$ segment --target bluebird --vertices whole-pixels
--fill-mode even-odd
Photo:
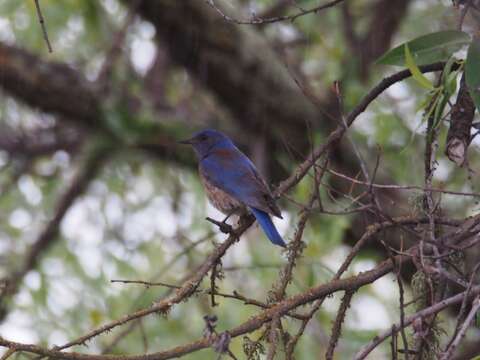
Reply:
[[[192,145],[199,162],[199,173],[208,198],[212,205],[228,217],[234,213],[240,213],[247,209],[251,211],[270,241],[274,244],[285,247],[285,243],[271,220],[270,214],[277,217],[282,218],[280,210],[276,204],[267,184],[258,172],[251,160],[236,147],[229,137],[218,131],[211,129],[208,129],[195,133],[193,137],[179,143]]]

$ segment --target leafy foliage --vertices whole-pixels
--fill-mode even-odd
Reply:
[[[448,30],[427,34],[400,45],[388,51],[377,60],[378,64],[403,66],[405,64],[404,49],[407,45],[411,53],[411,57],[415,64],[422,65],[445,60],[449,58],[451,54],[470,42],[470,37],[466,32],[452,30]]]

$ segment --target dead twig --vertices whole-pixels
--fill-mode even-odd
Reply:
[[[270,17],[263,18],[261,17],[254,17],[248,20],[237,19],[232,17],[228,15],[216,4],[214,0],[205,0],[206,3],[211,7],[226,21],[237,24],[242,25],[260,25],[278,22],[283,21],[293,21],[299,17],[314,13],[318,13],[323,10],[333,7],[346,0],[334,0],[324,4],[314,7],[310,9],[301,9],[296,13],[292,15],[286,15]]]
[[[39,0],[34,0],[38,17],[39,21],[43,34],[44,39],[47,45],[49,53],[51,53],[53,52],[52,47],[49,40],[48,35],[46,28],[45,21],[43,17],[39,3]]]

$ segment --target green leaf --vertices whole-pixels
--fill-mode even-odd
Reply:
[[[451,56],[451,54],[470,42],[470,37],[467,33],[460,31],[450,30],[431,33],[417,38],[396,47],[390,50],[380,57],[376,62],[378,64],[404,66],[404,46],[408,45],[417,65],[422,65],[445,60]]]
[[[427,100],[428,98],[427,104],[428,108],[425,108],[425,112],[423,116],[423,121],[427,121],[430,116],[432,116],[432,115],[437,108],[438,105],[441,97],[441,91],[442,90],[438,89],[430,93],[430,96],[427,96]]]
[[[445,86],[445,88],[446,93],[450,96],[452,96],[456,93],[457,87],[457,81],[458,71],[456,71],[451,73],[446,77],[444,88]]]
[[[433,126],[435,128],[437,128],[440,123],[446,106],[448,101],[448,97],[443,93],[440,93],[438,102],[437,103],[435,108]]]
[[[458,61],[452,56],[447,62],[441,74],[441,83],[444,88],[446,93],[450,95],[454,95],[450,92],[452,85],[450,82],[452,78],[453,75],[456,81],[456,77],[458,74],[457,70],[453,71],[452,70],[453,64]]]
[[[433,90],[434,88],[433,84],[423,75],[416,64],[414,59],[409,48],[408,44],[405,44],[404,46],[405,62],[407,67],[410,71],[412,75],[412,77],[416,80],[419,85],[429,90]]]
[[[472,41],[469,47],[465,64],[465,77],[469,92],[479,112],[480,110],[480,37],[475,37]]]

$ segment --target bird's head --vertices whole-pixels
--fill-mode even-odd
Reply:
[[[198,157],[202,158],[208,155],[212,151],[221,148],[228,148],[234,146],[230,139],[224,134],[216,130],[211,129],[208,129],[197,132],[189,139],[178,142],[184,144],[188,144],[192,145]]]

